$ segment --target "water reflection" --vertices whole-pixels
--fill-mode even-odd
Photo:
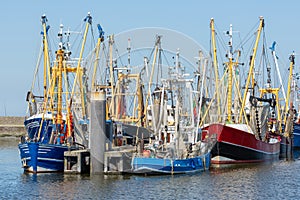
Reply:
[[[300,180],[300,163],[299,156],[293,161],[280,161],[263,165],[245,165],[234,168],[216,169],[195,174],[156,176],[111,175],[89,175],[54,173],[36,174],[24,173],[21,167],[17,146],[9,146],[7,147],[0,147],[0,159],[1,163],[0,168],[0,199],[115,199],[177,199],[281,199],[299,199],[298,191],[300,186],[299,178]]]

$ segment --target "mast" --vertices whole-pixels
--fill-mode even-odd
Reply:
[[[44,53],[44,63],[43,86],[44,90],[43,91],[44,101],[46,101],[47,91],[47,71],[49,72],[50,63],[49,59],[48,50],[48,41],[47,37],[48,31],[50,27],[51,26],[47,26],[46,23],[48,21],[45,14],[41,17],[41,18],[43,29],[43,35]],[[49,80],[50,78],[50,73],[49,75]]]
[[[294,51],[290,57],[289,56],[290,61],[289,74],[288,82],[287,93],[287,97],[285,107],[285,111],[284,124],[286,124],[288,109],[289,111],[290,92],[291,94],[291,82],[293,78],[293,69],[295,62],[295,56]]]
[[[232,40],[233,33],[232,24],[230,24],[230,28],[228,32],[227,30],[227,33],[229,37],[229,51],[227,55],[226,55],[229,61],[226,63],[225,63],[227,66],[228,89],[226,90],[228,91],[227,96],[227,121],[230,122],[232,121],[232,105],[233,107],[232,98],[234,96],[238,96],[238,92],[239,88],[238,84],[238,80],[235,80],[236,86],[236,94],[233,94],[233,87],[234,67],[238,67],[239,64],[238,61],[240,55],[240,51],[237,52],[237,55],[236,60],[234,63],[233,60],[234,60],[233,55],[234,54],[233,49],[233,38]],[[234,117],[237,118],[237,116]]]
[[[62,75],[63,67],[64,55],[64,51],[61,49],[60,48],[57,52],[57,58],[56,58],[58,62],[58,72],[57,77],[58,81],[57,92],[57,115],[56,124],[61,125],[63,120],[62,119],[62,95],[63,91],[62,86]]]
[[[203,70],[202,68],[202,73],[201,82],[200,93],[198,107],[198,114],[196,123],[197,123],[196,129],[196,133],[198,133],[198,129],[199,129],[201,113],[201,109],[203,98],[203,91],[205,78],[207,62],[209,60],[205,59],[202,66]],[[200,58],[201,60],[202,58],[202,52],[199,52],[199,70],[201,66]],[[194,143],[198,141],[198,134],[196,134],[194,141]],[[201,73],[199,76],[199,81],[200,79]],[[199,90],[197,90],[198,91],[199,93]]]
[[[155,114],[153,106],[150,107],[151,111],[152,119],[152,124],[153,130],[156,130],[156,123],[154,123],[155,121],[155,117],[154,112]],[[147,78],[149,74],[148,69],[148,61],[147,57],[144,57],[144,66],[146,70]],[[142,112],[142,116],[146,116],[147,113],[147,111],[146,111],[148,107],[149,106],[145,106],[144,109],[143,114]],[[150,104],[153,105],[153,101],[152,98],[149,98]],[[142,122],[143,124],[146,119],[146,122],[148,122],[148,118],[146,117]],[[147,103],[148,105],[148,102]]]
[[[110,77],[110,84],[109,82],[111,89],[111,94],[112,98],[111,96],[110,109],[111,109],[110,114],[113,115],[115,114],[114,97],[114,87],[115,89],[114,85],[115,85],[114,81],[114,77],[113,62],[113,49],[114,39],[114,35],[110,35],[109,38],[109,61]]]
[[[218,70],[217,53],[216,45],[215,34],[214,20],[215,19],[211,18],[210,25],[211,31],[211,35],[213,51],[213,62],[215,73],[215,78],[216,96],[217,100],[218,114],[218,120],[220,120],[221,110],[220,103],[219,86],[219,74]]]
[[[63,82],[64,60],[64,53],[65,53],[63,49],[63,26],[61,23],[60,28],[60,32],[58,33],[59,41],[59,47],[57,51],[56,52],[56,62],[53,68],[52,69],[52,81],[51,85],[50,102],[54,101],[55,97],[52,95],[56,95],[56,108],[55,107],[53,108],[57,110],[52,110],[53,123],[53,128],[51,137],[56,135],[57,138],[59,138],[57,141],[59,143],[63,143],[63,142],[60,138],[60,136],[64,137],[62,130],[63,121],[62,106],[63,96],[62,98],[63,92]],[[52,105],[51,107],[50,108],[52,109]],[[55,115],[56,112],[56,117]]]
[[[146,97],[145,110],[145,111],[144,115],[146,116],[147,109],[148,105],[148,103],[151,93],[151,86],[154,73],[155,64],[156,62],[157,54],[160,47],[160,42],[161,36],[157,36],[156,38],[155,47],[154,57],[153,60],[151,73],[149,81],[149,84],[148,93]]]
[[[50,64],[48,50],[48,41],[47,36],[50,26],[46,26],[46,22],[48,21],[45,14],[43,16],[42,14],[41,20],[43,28],[43,33],[42,31],[43,37],[43,44],[44,60],[43,79],[43,106],[44,106],[43,110],[46,111],[48,105],[47,104],[48,99],[47,98],[48,93],[47,82],[47,73],[48,71],[49,85],[51,86],[50,80],[51,82],[50,71]],[[40,123],[40,128],[39,126],[37,141],[39,141],[41,133],[43,121],[44,121],[44,113],[46,112],[43,112],[42,119]],[[51,105],[49,106],[52,107]],[[50,103],[51,104],[51,100]]]
[[[137,86],[137,90],[138,106],[138,119],[140,119],[140,121],[142,128],[144,125],[144,120],[143,122],[144,115],[143,117],[145,107],[144,109],[143,91],[143,86],[141,82],[140,75],[140,73],[138,77],[138,82],[139,84]]]
[[[76,70],[76,74],[72,91],[72,96],[73,96],[75,89],[76,83],[79,76],[79,78],[80,92],[82,108],[82,113],[83,119],[86,119],[86,114],[85,105],[84,94],[82,82],[82,72],[83,74],[81,67],[82,58],[85,45],[87,35],[89,27],[92,23],[92,18],[90,14],[90,12],[88,12],[88,16],[83,20],[86,21],[86,25],[85,29],[84,36],[82,44],[79,58]],[[72,97],[71,100],[72,102]]]
[[[237,67],[234,69],[233,78],[235,83],[235,87],[234,104],[234,121],[237,122],[238,122],[239,103],[241,98],[240,91],[240,83],[239,72],[238,65],[244,65],[244,63],[239,63],[239,58],[241,55],[241,51],[239,50],[238,49],[237,53],[235,65]],[[246,121],[247,123],[247,120]]]
[[[277,58],[276,54],[275,49],[276,42],[274,41],[271,48],[270,47],[271,51],[275,65],[277,72],[280,83],[280,87],[282,91],[284,99],[285,102],[286,100],[286,94],[283,86],[283,82],[282,80],[280,71],[278,65]]]
[[[50,83],[49,94],[46,95],[50,97],[50,103],[49,107],[51,111],[52,115],[53,125],[50,141],[51,145],[54,141],[54,138],[59,138],[56,142],[60,143],[64,142],[60,140],[61,133],[63,121],[62,111],[63,89],[63,82],[64,60],[64,56],[63,43],[62,39],[63,35],[62,33],[63,25],[60,25],[60,31],[58,34],[59,39],[60,39],[59,43],[59,47],[57,51],[56,52],[56,61],[51,69],[52,76],[51,77]],[[46,106],[43,113],[43,116],[46,112]],[[40,132],[42,126],[40,126]],[[40,138],[40,134],[39,132],[39,136]],[[54,102],[55,100],[56,104]]]
[[[96,77],[97,68],[99,61],[99,55],[101,42],[105,41],[104,40],[104,32],[100,24],[98,24],[97,27],[99,32],[99,36],[97,42],[95,57],[94,69],[92,79],[92,87],[91,91],[95,92],[96,83],[96,79],[95,81]]]
[[[264,27],[264,19],[261,15],[260,19],[260,23],[257,31],[256,40],[253,50],[253,53],[250,58],[250,66],[246,83],[244,94],[242,102],[242,104],[239,115],[239,121],[241,124],[242,116],[243,112],[245,112],[244,109],[246,103],[246,99],[249,88],[250,80],[252,77],[252,89],[254,89],[254,77],[253,73],[254,69],[254,64],[257,51],[257,49],[261,33],[261,32]]]
[[[175,149],[176,157],[179,157],[180,149],[180,137],[179,139],[180,135],[179,133],[180,129],[179,131],[180,126],[180,122],[179,119],[180,121],[179,106],[180,108],[179,102],[179,98],[177,94],[175,97],[176,99],[175,114],[174,113],[175,119],[175,132],[176,144]]]
[[[130,55],[131,47],[130,43],[131,45],[131,41],[129,37],[128,40],[128,45],[127,49],[128,53],[128,66],[126,67],[130,68],[130,63],[131,59]]]
[[[229,59],[228,66],[228,86],[227,103],[227,120],[230,122],[232,118],[231,116],[232,100],[232,79],[233,63],[232,40],[232,24],[230,24],[230,27],[229,34],[228,34],[230,38],[229,44],[229,48],[228,59]]]

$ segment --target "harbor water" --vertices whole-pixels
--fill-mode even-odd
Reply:
[[[261,165],[255,165],[219,170],[212,170],[194,174],[179,175],[173,176],[169,175],[163,176],[144,176],[122,175],[74,175],[59,173],[27,174],[22,171],[16,139],[2,139],[0,141],[0,199],[114,199],[112,200],[122,199],[211,199],[300,199],[300,160],[288,161],[281,160],[277,162]]]

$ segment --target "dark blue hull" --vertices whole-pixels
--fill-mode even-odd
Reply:
[[[64,169],[64,152],[69,150],[68,146],[49,144],[45,144],[34,142],[25,142],[27,143],[19,144],[18,146],[21,159],[24,170],[28,172],[38,173],[41,172],[56,172],[63,171]]]
[[[210,152],[202,156],[198,156],[194,158],[180,159],[170,159],[156,158],[134,157],[131,164],[132,166],[132,173],[139,174],[178,174],[195,172],[202,171],[209,170],[211,157],[210,156]]]
[[[221,164],[240,164],[253,163],[270,162],[275,161],[279,159],[280,151],[280,146],[278,142],[278,151],[268,152],[246,147],[241,145],[236,145],[231,143],[221,142],[217,142],[214,146],[211,151],[212,157],[212,165],[216,165],[216,167]]]
[[[300,148],[300,124],[296,123],[294,123],[294,127],[293,138],[293,147],[298,148]]]
[[[293,136],[292,147],[295,148],[300,148],[300,124],[298,123],[294,123],[293,126]],[[285,126],[286,125],[282,124],[282,128],[284,131]]]
[[[281,151],[280,158],[285,159],[299,159],[300,155],[300,124],[298,123],[294,123],[293,126],[293,134],[291,138],[286,138],[282,137],[281,146]]]

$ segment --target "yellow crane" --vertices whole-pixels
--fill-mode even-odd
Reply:
[[[264,19],[261,15],[259,26],[257,32],[255,44],[253,50],[253,54],[252,52],[250,63],[250,67],[248,72],[248,76],[246,82],[244,94],[243,96],[241,109],[239,115],[239,121],[241,124],[242,118],[242,114],[245,112],[244,109],[246,103],[248,90],[249,90],[250,80],[252,80],[252,88],[254,88],[254,83],[255,85],[254,78],[254,66],[257,50],[258,45],[262,29],[264,28]]]

